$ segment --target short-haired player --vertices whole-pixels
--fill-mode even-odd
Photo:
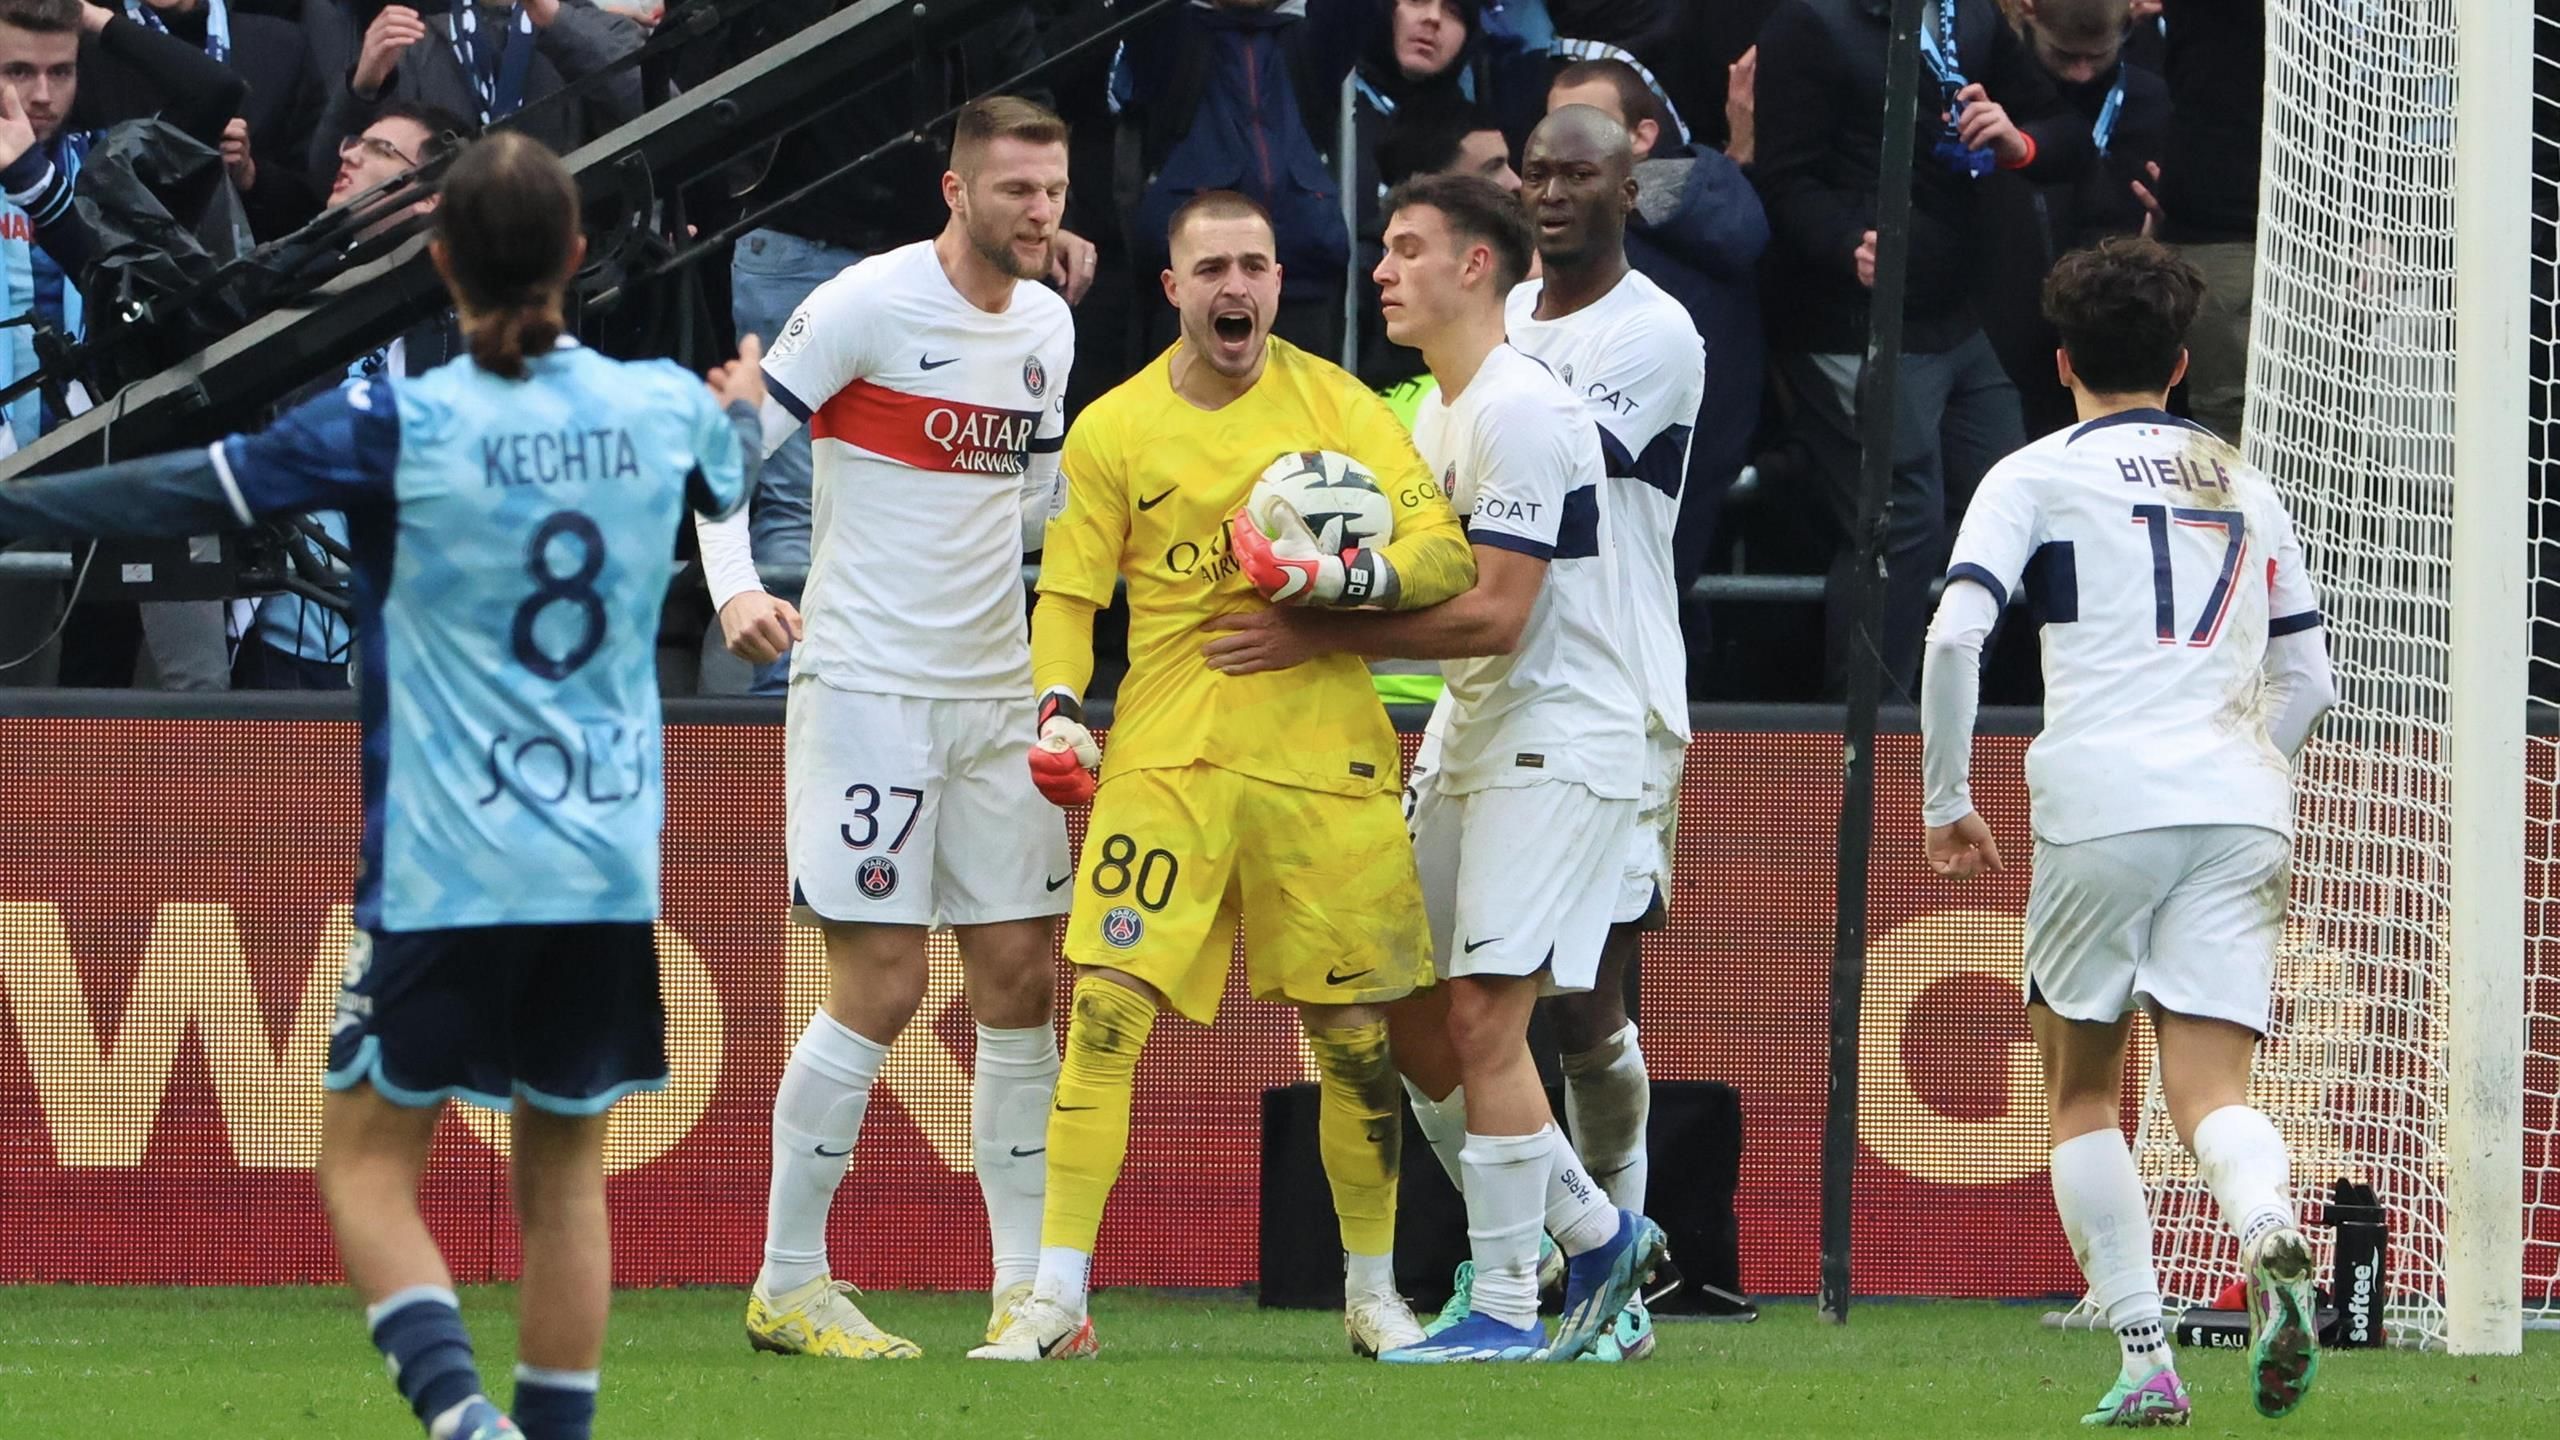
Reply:
[[[1592,986],[1542,1001],[1557,1041],[1567,1121],[1577,1149],[1618,1203],[1641,1214],[1648,1196],[1651,1080],[1628,1003],[1642,934],[1667,923],[1676,825],[1688,738],[1687,673],[1672,543],[1705,379],[1702,339],[1681,303],[1628,263],[1625,226],[1636,199],[1634,142],[1617,119],[1588,105],[1560,105],[1531,132],[1524,154],[1523,202],[1529,209],[1540,274],[1513,287],[1504,308],[1509,345],[1546,366],[1578,398],[1598,432],[1616,527],[1612,578],[1626,615],[1625,644],[1646,704],[1639,821],[1629,838],[1607,939]],[[1417,1119],[1452,1178],[1468,1125],[1466,1090],[1434,1092],[1407,1077]],[[1641,1298],[1631,1302],[1591,1353],[1600,1360],[1643,1360],[1653,1349],[1651,1318]],[[1464,1269],[1434,1327],[1454,1324],[1469,1311],[1473,1269]],[[1414,769],[1424,781],[1439,764],[1439,744],[1427,737]]]
[[[1205,1024],[1214,1019],[1241,925],[1251,993],[1298,1008],[1322,1092],[1318,1140],[1345,1251],[1346,1329],[1354,1352],[1370,1354],[1419,1341],[1422,1331],[1393,1283],[1392,1246],[1401,1131],[1382,1005],[1405,996],[1427,971],[1422,897],[1396,799],[1399,747],[1363,666],[1344,655],[1287,676],[1226,676],[1203,661],[1199,631],[1220,616],[1270,611],[1275,593],[1302,605],[1426,606],[1466,590],[1475,577],[1468,544],[1446,500],[1386,405],[1343,369],[1269,335],[1282,284],[1269,217],[1244,195],[1209,191],[1172,217],[1164,294],[1180,313],[1180,339],[1137,375],[1088,406],[1067,438],[1065,508],[1048,527],[1032,636],[1044,742],[1029,758],[1043,788],[1062,805],[1093,799],[1065,948],[1077,971],[1063,1073],[1047,1131],[1048,1180],[1039,1278],[1032,1298],[976,1357],[1024,1361],[1092,1353],[1086,1282],[1105,1201],[1126,1153],[1136,1064],[1160,1009]],[[1292,510],[1269,533],[1231,520],[1274,459],[1308,449],[1340,451],[1366,465],[1396,508],[1391,539],[1329,554]],[[1095,615],[1126,583],[1131,667],[1119,688],[1107,759],[1081,721]]]
[[[1590,988],[1620,895],[1620,868],[1638,824],[1647,709],[1615,580],[1622,503],[1607,480],[1599,435],[1578,399],[1543,365],[1505,342],[1504,301],[1529,268],[1530,238],[1519,209],[1499,187],[1473,176],[1412,179],[1391,194],[1378,279],[1388,335],[1421,350],[1439,386],[1417,415],[1415,442],[1469,524],[1478,581],[1448,603],[1399,615],[1282,611],[1224,617],[1207,653],[1222,671],[1248,678],[1344,653],[1445,659],[1447,689],[1430,722],[1438,763],[1412,781],[1410,822],[1441,982],[1393,1010],[1395,1055],[1411,1086],[1443,1097],[1465,1087],[1465,1136],[1459,1159],[1472,1254],[1471,1312],[1462,1321],[1382,1359],[1403,1364],[1579,1358],[1596,1344],[1663,1256],[1663,1232],[1639,1214],[1616,1207],[1555,1125],[1526,1037],[1538,996]],[[1565,1314],[1551,1342],[1537,1320],[1537,1272],[1542,1236],[1551,1231],[1567,1258]]]
[[[831,1274],[825,1228],[882,1066],[927,994],[929,930],[954,930],[976,1033],[971,1114],[974,1160],[991,1232],[992,1331],[1028,1291],[1037,1257],[1044,1118],[1059,1068],[1052,1018],[1054,924],[1071,870],[1063,820],[1024,775],[1020,748],[1034,724],[1020,565],[1052,509],[1074,332],[1066,301],[1042,285],[1068,190],[1067,129],[1029,100],[1001,96],[975,101],[959,114],[941,196],[950,216],[937,238],[867,257],[810,293],[766,355],[768,451],[805,424],[813,447],[813,546],[803,616],[758,583],[744,516],[699,528],[729,648],[754,664],[792,654],[786,717],[787,843],[794,917],[823,931],[829,979],[776,1091],[765,1256],[747,1306],[747,1335],[758,1349],[859,1359],[915,1357],[919,1347],[874,1325]]]
[[[2127,236],[2063,257],[2045,283],[2044,310],[2061,335],[2057,372],[2074,397],[2080,423],[2031,443],[1990,470],[1964,519],[1928,644],[1923,694],[1926,860],[1956,881],[2003,864],[1997,840],[1970,800],[1968,770],[1982,650],[2012,592],[2021,590],[2042,625],[2045,725],[2026,756],[2035,859],[2024,937],[2025,997],[2051,1103],[2051,1180],[2061,1221],[2097,1305],[2120,1340],[2120,1374],[2084,1424],[2132,1427],[2186,1424],[2190,1408],[2165,1339],[2143,1187],[2118,1123],[2130,1014],[2150,1015],[2170,1118],[2236,1239],[2247,1278],[2254,1403],[2269,1418],[2291,1413],[2311,1386],[2318,1360],[2311,1254],[2289,1195],[2289,1154],[2273,1123],[2246,1101],[2253,1049],[2265,1032],[2290,874],[2294,759],[2335,695],[2316,596],[2289,516],[2271,482],[2218,437],[2164,408],[2188,361],[2184,341],[2204,288],[2194,267],[2157,243]]]

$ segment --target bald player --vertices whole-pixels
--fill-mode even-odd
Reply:
[[[1632,140],[1616,119],[1588,105],[1559,107],[1532,132],[1523,156],[1521,198],[1530,215],[1541,274],[1512,288],[1504,310],[1509,344],[1545,365],[1578,398],[1597,428],[1616,528],[1613,581],[1626,622],[1626,642],[1646,711],[1638,820],[1619,865],[1610,926],[1592,987],[1542,1000],[1561,1051],[1567,1127],[1593,1177],[1627,1210],[1643,1213],[1648,1179],[1649,1077],[1626,999],[1641,935],[1666,923],[1679,792],[1688,737],[1685,650],[1679,624],[1672,542],[1704,380],[1704,345],[1683,306],[1628,264],[1624,237],[1636,193]],[[1417,1117],[1452,1177],[1467,1128],[1463,1088],[1437,1100],[1408,1082]],[[1639,1300],[1593,1350],[1603,1358],[1642,1359],[1653,1349],[1650,1320]],[[1426,788],[1440,757],[1435,737],[1427,736],[1415,764],[1414,789]],[[1439,1324],[1463,1318],[1469,1298],[1463,1284]]]

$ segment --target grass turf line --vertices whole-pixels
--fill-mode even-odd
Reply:
[[[811,1435],[1132,1437],[1179,1433],[1318,1440],[1402,1430],[1433,1437],[1558,1435],[1945,1436],[2066,1434],[2112,1378],[2114,1348],[2108,1336],[2041,1329],[2038,1307],[1952,1302],[1861,1305],[1846,1328],[1822,1325],[1808,1304],[1776,1303],[1752,1326],[1663,1322],[1658,1358],[1646,1365],[1389,1370],[1350,1358],[1335,1314],[1261,1311],[1244,1299],[1108,1291],[1095,1302],[1104,1355],[1097,1361],[1004,1367],[963,1361],[986,1313],[978,1297],[883,1294],[864,1298],[873,1318],[926,1347],[924,1361],[855,1363],[753,1355],[742,1337],[743,1291],[693,1290],[619,1293],[607,1352],[599,1434],[655,1440],[804,1440]],[[267,1440],[398,1440],[419,1433],[366,1340],[352,1298],[334,1289],[134,1289],[0,1287],[0,1436],[170,1434]],[[2523,1357],[2494,1359],[2359,1350],[2326,1356],[2317,1391],[2288,1429],[2378,1436],[2538,1434],[2560,1408],[2560,1335],[2529,1335]],[[2178,1362],[2196,1403],[2198,1435],[2270,1433],[2249,1407],[2240,1355],[2181,1350]],[[502,1401],[512,1391],[513,1291],[483,1286],[463,1293],[484,1376]]]

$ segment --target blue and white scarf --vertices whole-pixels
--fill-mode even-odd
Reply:
[[[62,333],[75,341],[86,331],[83,303],[74,277],[64,274],[47,257],[38,255],[35,238],[39,218],[15,203],[0,198],[0,283],[5,283],[6,295],[0,298],[0,319],[31,313],[37,310],[39,265],[52,272],[59,285]],[[42,147],[58,180],[32,202],[49,211],[67,206],[86,151],[96,138],[95,132],[65,132]],[[0,331],[0,387],[35,373],[38,367],[32,326],[14,325]],[[40,389],[8,402],[0,416],[8,425],[10,450],[33,442],[44,430],[44,401]]]
[[[511,7],[509,21],[500,27],[493,46],[483,46],[478,8],[469,0],[454,0],[451,20],[453,53],[474,89],[480,122],[485,126],[514,113],[524,104],[526,83],[536,44],[533,22],[520,3]]]
[[[226,0],[203,0],[206,25],[203,47],[205,55],[218,62],[228,62],[232,45]],[[170,27],[157,11],[142,0],[125,0],[124,13],[136,23],[163,34],[170,33]]]

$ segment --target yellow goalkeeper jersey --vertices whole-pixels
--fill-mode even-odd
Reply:
[[[1381,549],[1399,576],[1398,608],[1423,608],[1464,592],[1475,584],[1473,552],[1443,490],[1388,407],[1346,371],[1272,337],[1263,374],[1251,390],[1217,411],[1201,410],[1173,390],[1169,363],[1180,343],[1085,409],[1065,438],[1065,508],[1047,525],[1040,591],[1107,606],[1117,577],[1126,579],[1130,613],[1130,670],[1120,686],[1103,773],[1206,763],[1271,782],[1335,793],[1366,796],[1400,786],[1400,765],[1395,736],[1359,657],[1335,653],[1285,671],[1228,677],[1210,668],[1201,653],[1210,616],[1266,605],[1231,554],[1224,522],[1269,464],[1287,452],[1321,449],[1345,453],[1367,466],[1396,507],[1395,537]]]

